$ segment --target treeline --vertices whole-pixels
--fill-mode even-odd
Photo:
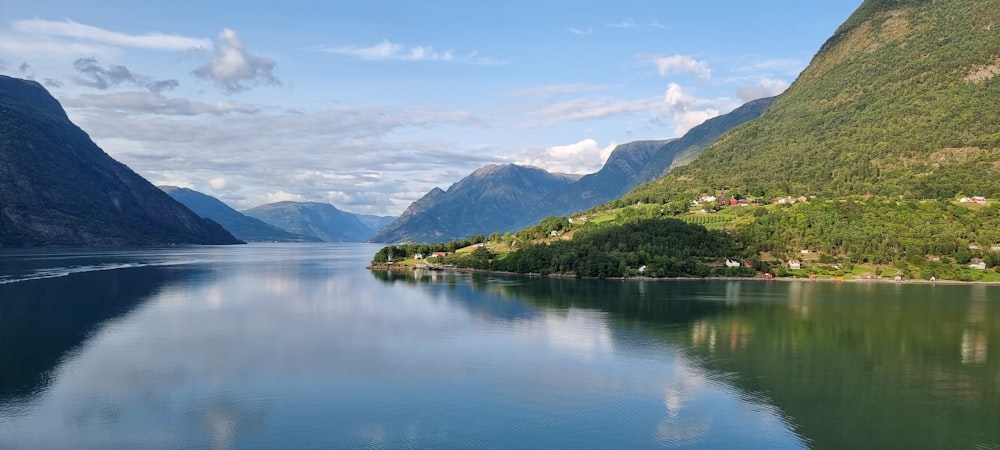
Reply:
[[[702,277],[712,275],[739,276],[752,276],[757,272],[752,268],[713,268],[708,263],[717,262],[724,258],[739,258],[743,256],[732,237],[723,232],[713,231],[675,219],[652,219],[616,226],[578,230],[571,240],[558,240],[548,243],[530,243],[513,251],[502,253],[491,251],[486,244],[472,252],[445,257],[442,262],[464,268],[521,273],[556,274],[602,278],[632,276],[667,277]],[[382,248],[372,262],[384,262],[387,254],[399,259],[423,248],[419,246],[406,245]],[[555,220],[545,225],[550,226],[569,224]],[[522,236],[540,234],[544,227]]]
[[[974,258],[986,258],[992,255],[990,248],[1000,244],[1000,208],[994,206],[970,207],[947,201],[897,201],[871,198],[867,200],[816,201],[772,208],[758,208],[753,210],[754,220],[733,230],[733,236],[741,247],[750,253],[771,252],[780,258],[789,257],[800,249],[819,251],[829,261],[841,259],[856,263],[890,264],[903,260],[925,260],[928,255],[950,257],[960,263],[967,263]]]
[[[483,235],[479,234],[463,240],[455,240],[444,243],[422,244],[413,243],[387,246],[379,250],[374,256],[372,262],[374,264],[383,264],[389,261],[398,261],[403,259],[410,258],[418,254],[428,258],[435,252],[453,253],[458,249],[485,242],[487,238]]]

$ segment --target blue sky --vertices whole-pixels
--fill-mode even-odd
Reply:
[[[832,32],[860,5],[861,0],[800,1],[791,0],[675,2],[663,1],[591,2],[346,1],[253,3],[229,1],[196,2],[72,1],[38,0],[27,2],[0,1],[0,73],[40,81],[60,100],[70,115],[104,150],[154,183],[185,186],[214,195],[240,210],[277,200],[324,201],[351,212],[396,215],[435,186],[445,189],[478,167],[493,163],[529,164],[557,172],[585,174],[598,170],[614,146],[628,141],[679,137],[690,127],[752,99],[779,93],[789,86]]]

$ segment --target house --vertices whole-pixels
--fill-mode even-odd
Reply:
[[[968,197],[961,197],[959,200],[960,203],[967,203],[971,202],[971,199]]]
[[[436,251],[437,252],[433,252],[432,255],[434,257],[444,257],[448,255],[448,252]]]
[[[420,253],[416,253],[413,255],[413,259],[419,260],[423,259],[423,255]]]
[[[995,245],[990,247],[990,251],[1000,251],[1000,245]]]
[[[645,265],[643,265],[638,268],[639,273],[645,273],[646,269],[647,271],[647,266]]]
[[[791,260],[787,263],[789,264],[789,268],[793,270],[797,270],[801,269],[801,264],[799,260]]]
[[[979,250],[980,248],[980,246],[976,244],[969,244],[968,247],[968,249],[973,250]]]
[[[752,268],[753,266],[753,264],[751,260],[744,260],[743,262],[743,266],[745,267]]]
[[[985,204],[986,202],[986,198],[984,197],[978,196],[974,196],[970,198],[971,202],[981,204]]]
[[[554,230],[550,231],[550,236],[552,237],[556,237],[558,235],[558,231]]]
[[[730,198],[728,203],[730,207],[731,206],[738,206],[739,202],[736,198]]]
[[[725,263],[726,267],[740,267],[741,263],[737,260],[733,260],[727,259]]]
[[[984,261],[980,260],[974,260],[967,266],[971,269],[984,270],[986,269],[986,265]]]
[[[929,262],[939,262],[941,261],[941,257],[937,255],[927,255],[926,257]]]

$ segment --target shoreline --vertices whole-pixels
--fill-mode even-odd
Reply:
[[[733,281],[760,281],[844,283],[862,283],[928,285],[967,285],[1000,286],[1000,282],[980,281],[942,280],[908,279],[898,280],[887,278],[872,278],[868,279],[848,278],[843,279],[827,278],[775,277],[768,279],[762,276],[758,277],[617,277],[602,278],[596,277],[581,277],[565,274],[522,273],[454,267],[432,269],[445,272],[477,273],[520,276],[617,281],[706,281],[712,280]],[[431,269],[422,269],[404,266],[387,267],[367,266],[367,270],[399,273],[404,272],[414,272],[418,270],[433,270]]]

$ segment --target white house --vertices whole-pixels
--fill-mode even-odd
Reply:
[[[974,260],[967,266],[972,269],[982,270],[986,270],[986,265],[984,261],[980,260]]]
[[[725,263],[726,267],[740,267],[740,262],[736,260],[733,260],[727,259]]]
[[[789,264],[789,268],[793,270],[797,270],[801,269],[801,265],[800,261],[796,260],[791,260],[787,263]]]

